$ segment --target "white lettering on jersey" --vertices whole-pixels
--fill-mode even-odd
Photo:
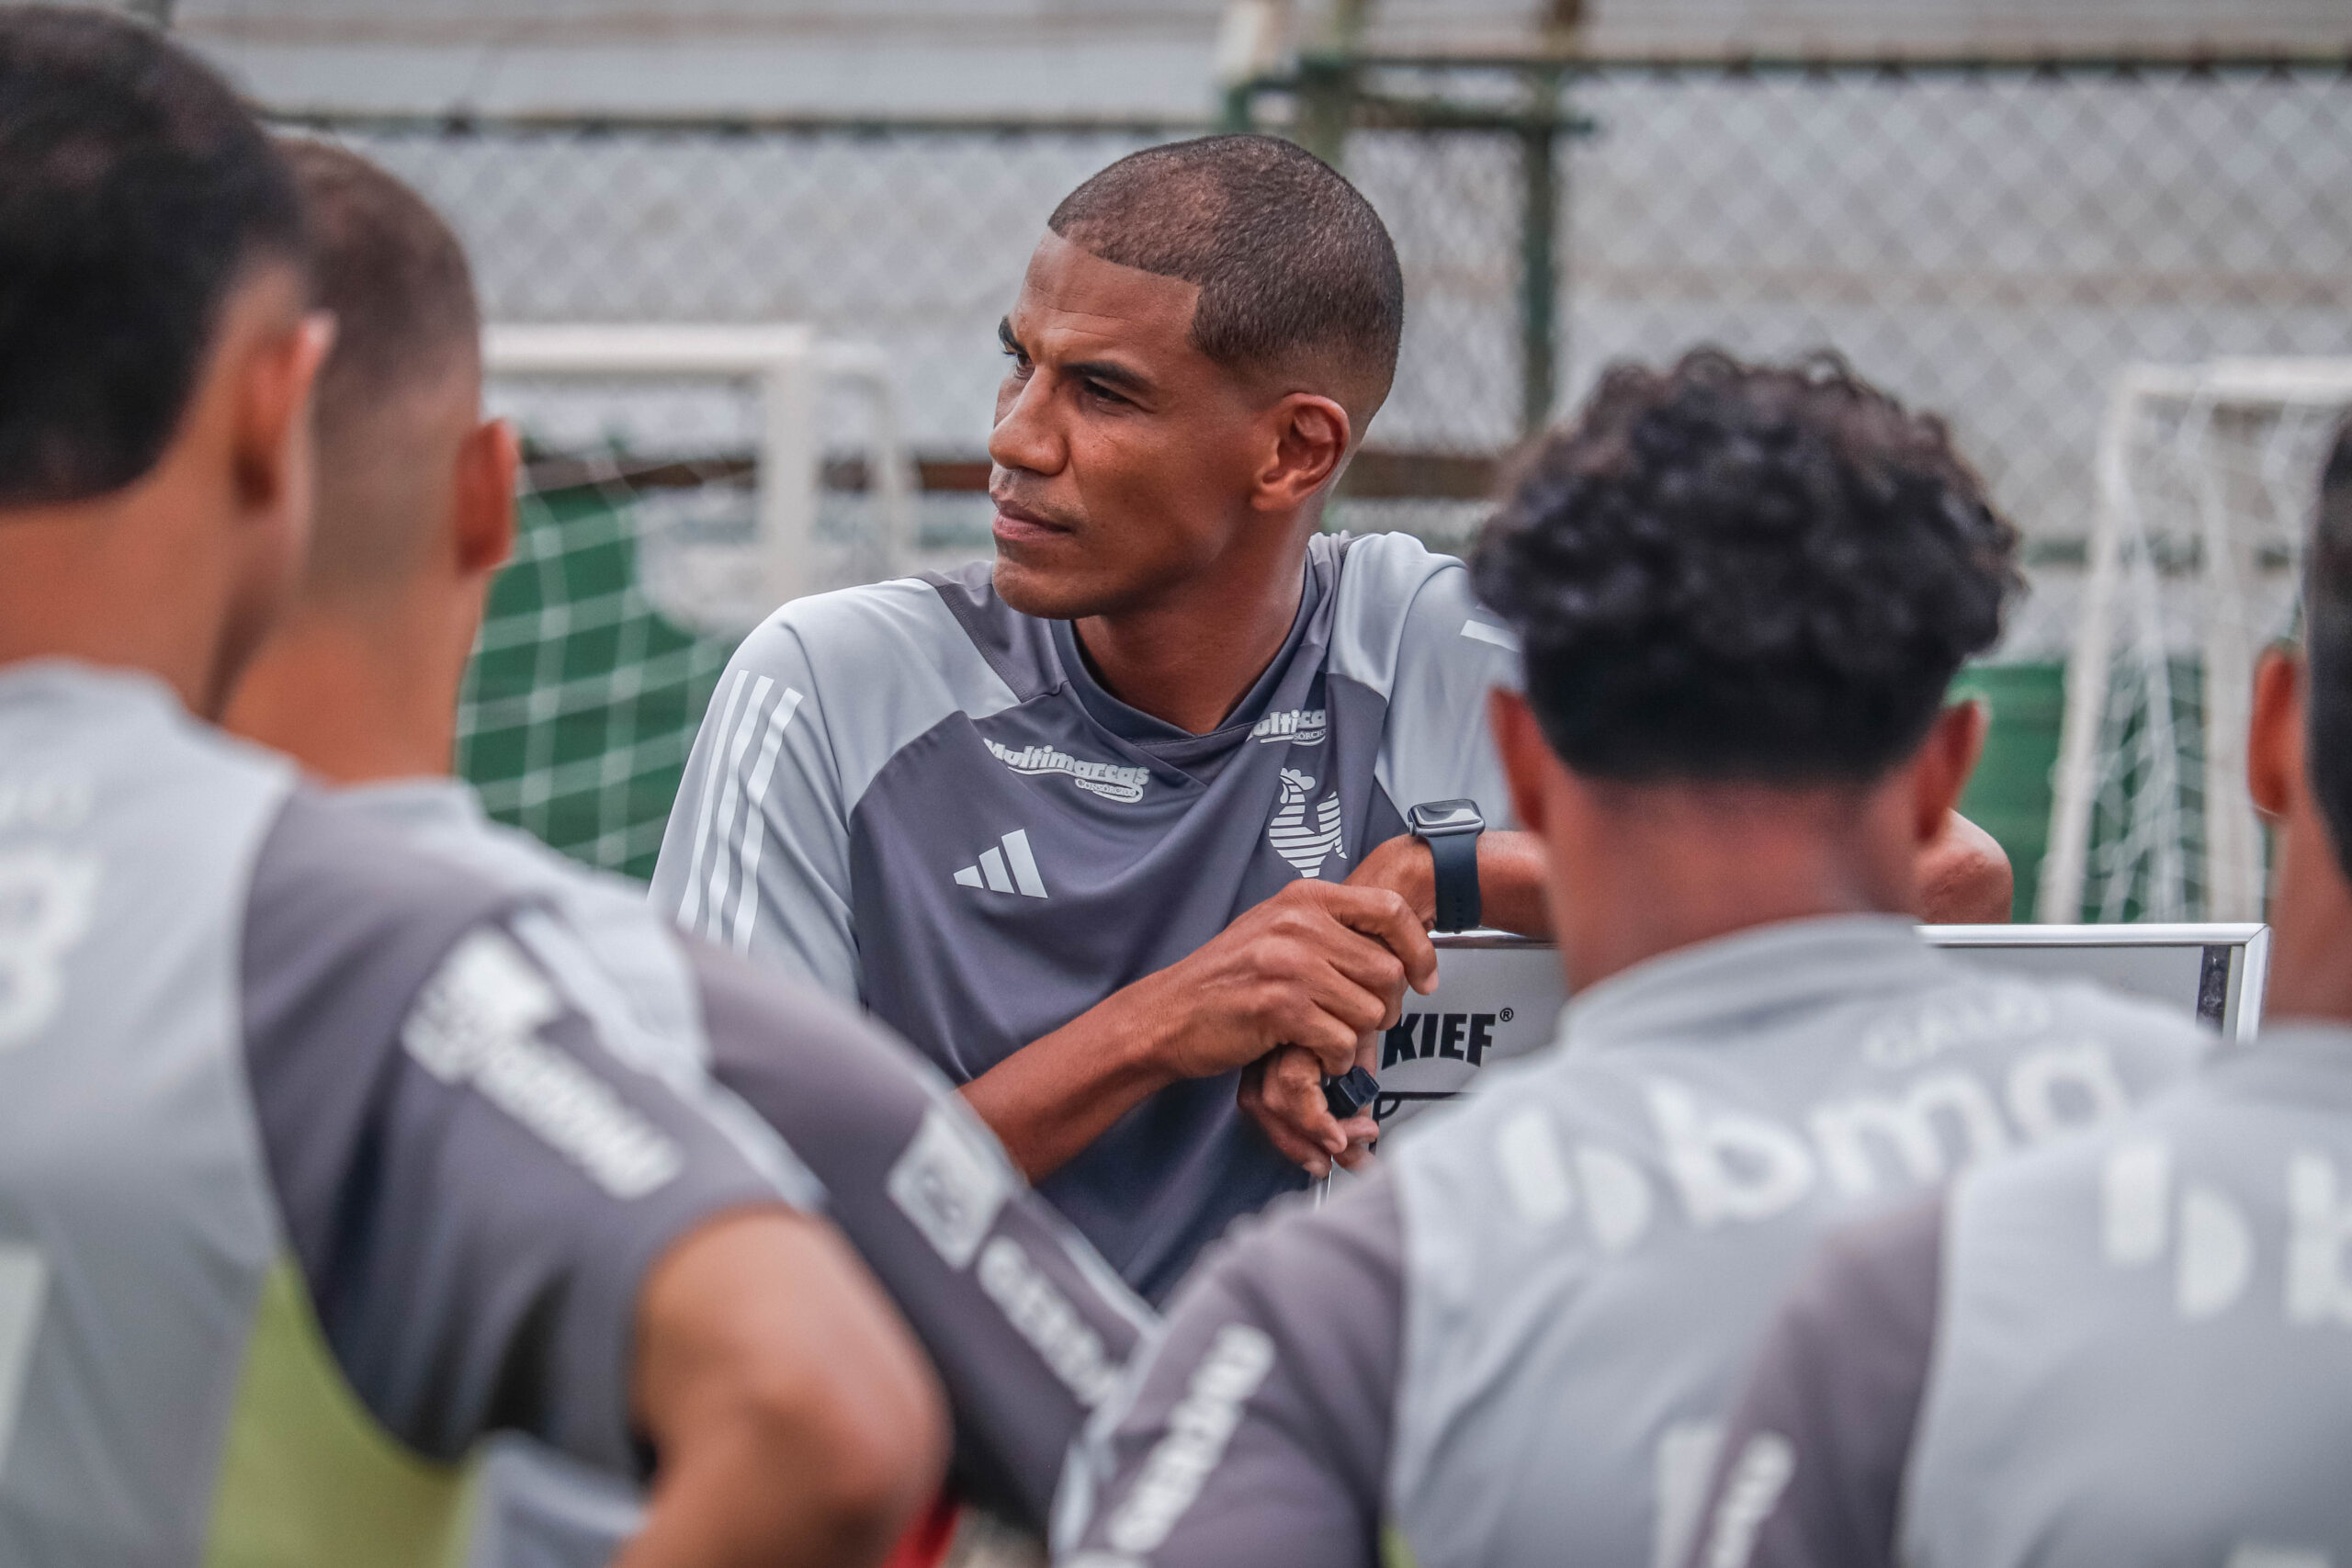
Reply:
[[[2052,1026],[2052,1011],[2049,998],[2039,987],[2024,985],[1987,985],[1975,980],[1928,998],[1915,1012],[1873,1028],[1862,1042],[1861,1054],[1867,1061],[1889,1068],[1908,1067],[1955,1047],[1984,1042],[2015,1041],[2044,1033]]]
[[[420,995],[401,1033],[403,1046],[426,1070],[446,1083],[469,1085],[583,1171],[608,1194],[622,1201],[641,1197],[667,1185],[684,1167],[679,1145],[573,1056],[541,1039],[537,1031],[564,1011],[557,994],[504,934],[481,930],[460,942]]]
[[[63,963],[89,929],[102,868],[96,857],[44,845],[0,852],[0,1052],[22,1045],[35,1038],[51,1021],[63,1001]]]
[[[1792,1443],[1779,1433],[1762,1431],[1752,1435],[1727,1473],[1702,1562],[1704,1568],[1747,1568],[1761,1527],[1770,1515],[1792,1476],[1796,1461]]]
[[[1290,743],[1304,746],[1319,746],[1327,739],[1329,710],[1318,708],[1293,710],[1264,715],[1252,728],[1250,738],[1260,744]]]
[[[2336,1166],[2324,1154],[2300,1150],[2290,1159],[2287,1172],[2290,1232],[2286,1300],[2290,1322],[2352,1327],[2352,1281],[2345,1271],[2346,1242],[2352,1242],[2352,1204],[2347,1206]]]
[[[2267,1543],[2243,1542],[2234,1547],[2225,1563],[2225,1568],[2333,1568],[2333,1560],[2328,1552],[2315,1547],[2288,1547]]]
[[[1271,1337],[1254,1326],[1237,1323],[1221,1327],[1191,1379],[1185,1395],[1170,1413],[1167,1431],[1146,1461],[1132,1490],[1109,1520],[1105,1533],[1116,1551],[1139,1557],[1159,1548],[1221,1460],[1239,1420],[1242,1404],[1261,1385],[1276,1357]]]
[[[0,829],[18,829],[51,833],[68,831],[86,820],[93,807],[93,791],[87,778],[55,774],[20,773],[0,778]]]
[[[2177,1212],[2172,1200],[2174,1157],[2161,1139],[2134,1139],[2119,1144],[2105,1156],[2099,1175],[2100,1241],[2103,1258],[2113,1268],[2138,1268],[2159,1262],[2168,1247],[2175,1247],[2173,1292],[2176,1310],[2183,1319],[2193,1322],[2213,1317],[2237,1303],[2250,1281],[2256,1259],[2253,1229],[2240,1206],[2215,1186],[2194,1179],[2182,1182]]]
[[[934,1105],[888,1175],[885,1190],[952,1269],[961,1269],[968,1266],[1014,1190],[1014,1179],[1002,1159],[949,1108]]]
[[[1296,770],[1285,768],[1280,772],[1281,797],[1269,825],[1268,839],[1277,853],[1303,878],[1317,878],[1329,855],[1336,853],[1345,857],[1340,802],[1333,795],[1314,803],[1312,819],[1309,815],[1309,800],[1318,783],[1315,778]]]
[[[1012,1326],[1086,1408],[1101,1406],[1117,1388],[1122,1369],[1111,1359],[1099,1335],[1081,1318],[1067,1298],[1012,1236],[996,1236],[981,1250],[977,1276],[983,1292],[1001,1308]]]
[[[1024,829],[1001,835],[999,846],[982,852],[975,864],[957,869],[952,876],[957,886],[1043,899],[1048,897]]]
[[[0,1471],[4,1471],[25,1391],[32,1348],[41,1317],[49,1273],[46,1261],[38,1250],[24,1245],[0,1244]]]
[[[2000,1153],[2007,1145],[2007,1134],[1990,1094],[1973,1076],[1952,1070],[1922,1077],[1889,1097],[1860,1096],[1843,1102],[1820,1106],[1811,1113],[1811,1128],[1831,1177],[1849,1193],[1866,1196],[1878,1187],[1877,1171],[1863,1144],[1866,1134],[1875,1134],[1894,1152],[1910,1183],[1925,1185],[1940,1180],[1949,1171],[1944,1145],[1934,1121],[1939,1111],[1959,1129],[1971,1159]]]
[[[1015,750],[991,739],[984,740],[989,751],[1013,772],[1026,775],[1056,773],[1068,775],[1078,788],[1122,805],[1140,802],[1150,776],[1148,768],[1080,759],[1046,745],[1035,744]]]
[[[1702,1110],[1695,1095],[1685,1086],[1661,1077],[1650,1083],[1647,1095],[1668,1168],[1679,1187],[1690,1222],[1702,1229],[1728,1220],[1754,1222],[1769,1218],[1801,1201],[1813,1188],[1814,1162],[1803,1142],[1790,1130],[1764,1117],[1739,1111]]]

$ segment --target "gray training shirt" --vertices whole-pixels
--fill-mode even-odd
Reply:
[[[2209,1038],[2179,1015],[2078,984],[2055,986],[1965,969],[1892,917],[1845,917],[1770,925],[1668,953],[1594,986],[1569,1002],[1555,1051],[1494,1068],[1476,1094],[1415,1126],[1367,1181],[1317,1211],[1294,1210],[1250,1228],[1186,1282],[1124,1409],[1103,1418],[1058,1506],[1057,1547],[1089,1568],[1282,1562],[1288,1568],[1361,1568],[1379,1557],[1430,1568],[1553,1564],[1571,1542],[1580,1562],[1678,1564],[1699,1511],[1733,1384],[1788,1277],[1824,1228],[1930,1184],[1964,1162],[2106,1120],[2187,1071]]]
[[[1069,1449],[1090,1413],[1106,1398],[1152,1316],[1061,1217],[1021,1181],[990,1136],[933,1070],[842,1003],[682,937],[647,904],[639,886],[579,867],[523,833],[488,821],[469,786],[451,779],[421,779],[344,791],[341,797],[437,857],[520,892],[545,897],[582,936],[594,968],[574,985],[611,1016],[607,1036],[637,1040],[643,1054],[674,1053],[696,1077],[707,1069],[763,1119],[757,1136],[781,1135],[786,1160],[895,1300],[928,1352],[949,1397],[958,1438],[955,1477],[960,1492],[1041,1529]],[[607,1499],[584,1498],[559,1532],[595,1540],[591,1521],[616,1517]],[[549,1501],[578,1493],[548,1483],[504,1492],[501,1498],[544,1517]]]
[[[0,1562],[62,1568],[319,1562],[363,1529],[390,1559],[436,1561],[463,1513],[455,1462],[492,1428],[517,1428],[611,1472],[638,1467],[628,1395],[640,1283],[650,1265],[685,1232],[720,1211],[779,1201],[778,1185],[669,1079],[616,1051],[562,975],[565,936],[544,909],[486,880],[423,860],[398,838],[295,784],[289,765],[197,725],[159,682],[61,660],[0,667]]]
[[[1915,1568],[2338,1568],[2352,1563],[2352,1027],[2275,1025],[2253,1047],[2217,1057],[2189,1085],[2096,1136],[1969,1175],[1948,1194],[1828,1239],[1783,1305],[1739,1403],[1695,1563],[1707,1567],[1913,1564]]]
[[[1295,629],[1272,663],[1223,727],[1196,737],[1125,706],[1089,675],[1069,625],[1019,615],[995,595],[987,565],[799,600],[781,609],[739,649],[705,719],[662,851],[652,897],[682,926],[866,1006],[961,1085],[1130,984],[1188,956],[1255,904],[1303,876],[1342,881],[1370,847],[1403,830],[1402,810],[1429,799],[1475,797],[1493,827],[1509,826],[1508,802],[1486,723],[1487,692],[1516,680],[1512,638],[1472,604],[1465,568],[1402,535],[1313,538]],[[1137,1290],[1157,1300],[1230,1220],[1306,1181],[1238,1111],[1233,1074],[1175,1085],[1137,1107],[1040,1188]]]

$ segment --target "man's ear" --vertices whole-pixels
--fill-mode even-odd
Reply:
[[[1514,814],[1522,829],[1540,834],[1544,829],[1547,800],[1544,784],[1546,767],[1558,765],[1523,695],[1498,686],[1488,695],[1489,721],[1503,767]]]
[[[238,367],[232,459],[237,502],[244,514],[275,518],[296,513],[307,526],[311,479],[311,398],[316,376],[334,341],[334,320],[330,312],[310,312],[291,328],[255,336],[247,346],[243,364]]]
[[[1921,846],[1932,842],[1946,832],[1948,817],[1954,811],[1984,749],[1989,727],[1989,709],[1983,701],[1973,698],[1946,706],[1935,718],[1912,764],[1915,838]]]
[[[457,569],[462,577],[487,576],[503,566],[512,555],[516,531],[516,481],[519,469],[519,446],[512,426],[505,420],[491,420],[475,428],[460,446],[455,470],[452,512]]]
[[[1259,503],[1269,510],[1286,511],[1305,503],[1335,476],[1348,453],[1352,435],[1351,423],[1345,410],[1333,400],[1315,393],[1295,392],[1284,396],[1270,412],[1276,438],[1272,455],[1258,477]]]
[[[2300,655],[2280,647],[2266,651],[2257,666],[2247,745],[2247,782],[2253,804],[2267,818],[2282,819],[2291,813],[2301,787],[2303,761],[2303,662]]]

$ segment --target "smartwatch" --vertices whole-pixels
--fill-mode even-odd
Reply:
[[[1476,802],[1469,799],[1453,799],[1416,805],[1406,814],[1409,831],[1430,846],[1435,869],[1435,930],[1442,931],[1457,931],[1478,927],[1482,914],[1476,846],[1487,825]]]

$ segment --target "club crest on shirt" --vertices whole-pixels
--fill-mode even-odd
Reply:
[[[1345,858],[1341,843],[1343,832],[1340,803],[1335,795],[1309,804],[1318,781],[1297,770],[1285,768],[1280,773],[1281,796],[1267,830],[1273,850],[1302,877],[1317,878],[1328,857],[1335,852]]]
[[[1323,708],[1292,710],[1267,714],[1253,726],[1250,739],[1261,744],[1287,743],[1315,747],[1325,742],[1328,727],[1328,712]]]
[[[1148,769],[1080,759],[1045,744],[1034,744],[1016,750],[989,739],[984,741],[990,752],[1014,772],[1027,775],[1056,773],[1067,775],[1078,788],[1119,804],[1134,804],[1141,800],[1149,776]]]

